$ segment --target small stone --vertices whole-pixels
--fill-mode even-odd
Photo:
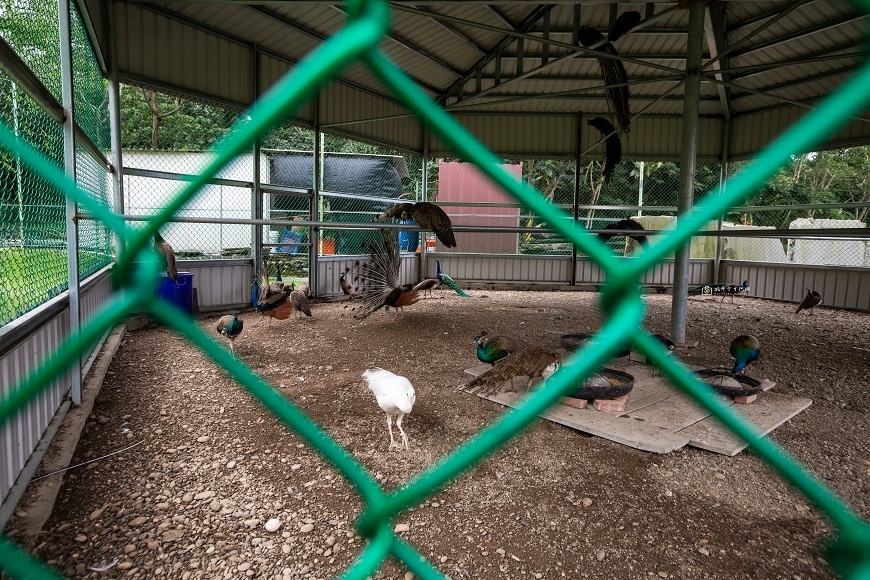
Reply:
[[[117,566],[119,570],[127,570],[131,569],[134,565],[134,562],[128,561],[124,561],[126,562],[122,562]]]
[[[404,574],[404,580],[414,580],[415,576],[413,572],[409,571]]]
[[[501,555],[504,556],[506,552],[505,551],[503,548],[498,548],[495,552]]]
[[[183,530],[171,530],[164,533],[161,538],[163,542],[168,542],[175,541],[181,538],[184,534]]]
[[[259,526],[260,522],[260,520],[255,518],[250,519],[244,520],[243,524],[248,527],[250,528],[254,528]]]
[[[202,436],[197,438],[197,442],[202,443],[208,442],[210,439],[210,437],[208,436]]]
[[[135,551],[136,549],[135,545],[131,544],[129,544],[124,547],[124,554],[128,554]]]
[[[540,573],[535,573],[534,577],[535,577],[536,580],[542,580],[540,579],[544,576]]]
[[[326,545],[330,547],[334,546],[336,542],[336,538],[334,536],[330,536],[325,540]]]
[[[228,469],[232,469],[236,466],[236,462],[232,460],[228,462],[226,466]]]
[[[292,548],[287,544],[283,544],[282,547],[282,553],[285,554],[290,554],[290,553],[292,550]]]
[[[667,497],[671,497],[673,496],[673,492],[670,490],[666,490],[665,492],[665,496]]]
[[[582,499],[582,504],[584,507],[588,507],[592,505],[593,501],[591,498],[587,497],[586,497]]]
[[[244,562],[237,567],[237,570],[241,572],[245,572],[251,568],[251,564],[248,562]]]
[[[709,551],[703,547],[698,549],[698,552],[705,556],[709,556]]]
[[[410,525],[406,523],[399,523],[401,524],[396,524],[394,528],[394,533],[406,532],[410,530]]]
[[[314,530],[314,524],[312,523],[308,523],[303,525],[300,527],[300,532],[303,533],[308,533]]]
[[[294,471],[301,469],[302,465],[298,463],[297,464],[291,465],[291,470]]]
[[[598,561],[602,561],[605,559],[606,555],[605,551],[601,550],[599,550],[596,554]]]
[[[448,557],[447,556],[443,556],[440,558],[440,562],[442,563],[446,563],[448,561]]]
[[[279,529],[281,525],[281,521],[277,518],[272,518],[266,522],[265,527],[264,525],[265,530],[271,533],[275,532]]]
[[[87,541],[88,537],[82,534],[78,534],[80,535],[75,536],[74,540],[77,542],[83,542]]]
[[[199,500],[209,499],[210,498],[215,496],[216,495],[214,491],[204,491],[199,493],[194,496],[194,499]]]
[[[103,513],[107,506],[104,506],[92,512],[89,517],[90,520],[95,520],[100,517]]]
[[[724,480],[725,478],[725,477],[724,473],[718,472],[717,471],[714,475],[715,478],[719,480]]]
[[[667,573],[663,571],[660,571],[657,573],[659,577],[663,578],[667,578],[668,576],[668,574]]]

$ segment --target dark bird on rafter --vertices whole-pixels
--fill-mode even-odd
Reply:
[[[456,243],[450,218],[439,206],[428,202],[421,202],[417,203],[406,203],[396,204],[386,212],[378,215],[375,219],[380,220],[391,218],[403,220],[411,220],[417,223],[422,229],[433,231],[440,242],[447,247],[455,247]]]
[[[796,313],[798,313],[802,310],[808,309],[812,315],[813,313],[813,308],[821,303],[823,298],[821,293],[814,290],[807,289],[807,294],[797,308]]]
[[[173,249],[169,243],[164,240],[158,230],[154,235],[154,248],[160,256],[168,277],[173,281],[177,281],[178,277],[175,256]]]
[[[597,129],[605,139],[605,162],[602,171],[602,178],[605,182],[609,182],[615,168],[621,161],[622,145],[619,135],[615,133],[615,127],[608,120],[601,117],[596,117],[587,121],[587,124]]]
[[[639,23],[641,19],[641,14],[637,11],[626,11],[618,16],[618,17],[610,29],[608,36],[608,42],[614,42],[627,33]]]
[[[644,226],[632,219],[624,219],[617,222],[612,223],[605,227],[604,230],[645,230]],[[639,245],[644,246],[647,244],[647,239],[645,235],[639,235],[615,233],[610,233],[600,232],[597,235],[600,240],[605,241],[613,237],[624,236],[630,237],[636,241]]]
[[[616,118],[624,134],[630,132],[631,115],[629,101],[629,90],[627,85],[628,79],[622,60],[598,55],[597,60],[601,68],[604,85],[610,87],[605,90],[606,101],[611,112]],[[592,28],[581,27],[578,32],[578,39],[583,46],[590,47],[605,38],[598,30]],[[601,53],[616,56],[619,54],[610,42],[606,42],[593,50]]]

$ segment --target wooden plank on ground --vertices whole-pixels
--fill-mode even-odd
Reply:
[[[634,412],[627,413],[634,419],[647,422],[658,427],[666,428],[671,432],[677,432],[704,419],[710,415],[709,411],[701,407],[685,396],[680,394],[676,394],[664,400]],[[735,404],[731,399],[724,403],[729,406]]]
[[[755,402],[745,405],[733,405],[729,408],[737,411],[745,418],[754,424],[761,435],[765,435],[810,406],[813,402],[809,399],[799,398],[783,394],[764,392]],[[689,445],[730,456],[734,456],[746,447],[746,443],[739,440],[713,417],[709,417],[677,432],[689,439]]]
[[[542,414],[544,418],[572,428],[639,449],[656,453],[668,453],[684,446],[689,442],[683,434],[670,433],[665,429],[627,418],[589,408],[581,410],[558,404]],[[488,399],[509,407],[517,407],[523,394],[505,392],[490,396]]]

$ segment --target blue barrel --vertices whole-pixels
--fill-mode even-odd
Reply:
[[[172,304],[192,316],[193,316],[193,274],[189,272],[178,272],[178,281],[171,280],[166,273],[159,273],[160,278],[157,288],[157,296],[159,299]]]
[[[399,246],[401,251],[412,252],[416,252],[419,244],[419,232],[415,231],[399,231],[398,236]],[[408,220],[404,221],[400,220],[399,223],[413,224],[416,225],[416,222]]]

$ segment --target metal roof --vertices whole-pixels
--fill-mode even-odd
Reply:
[[[390,2],[392,23],[389,35],[381,42],[382,51],[430,96],[456,115],[491,114],[493,122],[504,114],[534,117],[555,113],[587,117],[609,114],[597,53],[577,44],[578,27],[593,27],[606,35],[613,19],[630,9],[641,13],[641,22],[613,44],[626,69],[632,114],[681,117],[689,11],[672,2],[647,3],[562,2],[400,1]],[[721,1],[708,3],[700,107],[701,115],[732,121],[729,157],[747,156],[766,144],[845,80],[867,54],[868,18],[844,0],[763,1]],[[216,0],[181,2],[141,0],[116,3],[120,73],[123,80],[150,84],[242,107],[254,100],[254,78],[259,75],[261,92],[283,72],[277,62],[290,67],[345,24],[347,17],[341,2],[254,0]],[[333,123],[342,123],[342,132],[377,139],[390,134],[390,144],[422,150],[422,134],[412,120],[403,124],[396,119],[396,102],[361,64],[345,70],[338,81],[347,89],[329,93],[343,98],[328,105]],[[870,120],[854,120],[847,140],[831,140],[830,146],[870,141]],[[490,130],[498,139],[487,144],[497,151],[521,151],[522,146],[509,140],[529,137]],[[660,136],[662,156],[671,154],[679,141],[679,128]],[[93,13],[107,0],[83,0]],[[722,143],[705,147],[713,155],[721,155]],[[301,121],[313,122],[311,109],[297,115]],[[579,146],[579,139],[562,136],[559,141]],[[625,150],[629,157],[636,153],[630,139]],[[652,141],[645,137],[643,150],[646,154]],[[105,46],[98,26],[98,45]],[[371,122],[384,114],[392,119]],[[721,139],[721,129],[709,137]],[[711,55],[725,55],[711,63]]]

